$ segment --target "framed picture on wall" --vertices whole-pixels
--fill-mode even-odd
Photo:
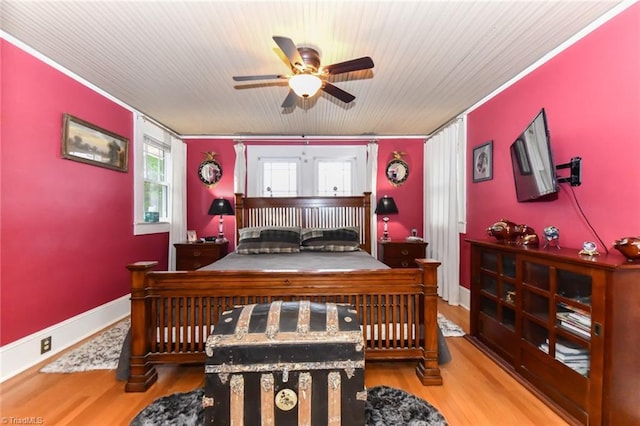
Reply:
[[[493,158],[492,145],[493,145],[492,141],[489,141],[473,149],[473,160],[472,164],[473,170],[472,174],[474,183],[493,179],[492,178]]]
[[[123,137],[68,114],[63,115],[63,133],[61,154],[63,158],[124,172],[128,171],[128,158],[129,140]]]

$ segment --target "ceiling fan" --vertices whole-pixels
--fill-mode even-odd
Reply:
[[[290,38],[279,36],[273,36],[274,41],[289,60],[293,75],[276,74],[272,75],[233,76],[233,81],[242,81],[284,79],[288,80],[290,90],[281,107],[286,108],[294,106],[296,101],[296,96],[306,98],[314,96],[320,89],[346,103],[353,101],[356,97],[327,81],[327,76],[374,68],[374,63],[370,57],[363,57],[325,66],[321,66],[320,54],[317,50],[310,47],[297,47]]]

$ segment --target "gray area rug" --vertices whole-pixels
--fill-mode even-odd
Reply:
[[[427,402],[402,390],[384,386],[379,386],[368,389],[365,407],[365,414],[366,426],[397,426],[401,425],[418,426],[444,426],[448,425],[447,421],[437,409]],[[131,422],[129,426],[155,426],[162,425],[183,426],[200,425],[204,424],[204,410],[201,403],[204,393],[204,389],[199,389],[184,393],[178,393],[157,399],[137,414]]]
[[[68,373],[94,370],[117,369],[116,376],[118,380],[126,380],[128,376],[128,368],[130,348],[130,337],[129,333],[130,321],[129,317],[108,329],[100,335],[74,350],[39,370],[44,373]],[[466,334],[459,326],[446,318],[442,314],[438,314],[438,322],[441,333],[444,337],[457,337]],[[441,339],[439,348],[440,356],[439,362],[443,364],[449,361],[450,357],[445,342]]]
[[[104,331],[101,334],[42,368],[39,372],[48,373],[68,373],[95,370],[109,370],[116,369],[125,337],[130,327],[130,320],[127,318]]]

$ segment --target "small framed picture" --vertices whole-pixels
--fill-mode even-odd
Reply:
[[[473,182],[479,182],[493,179],[492,178],[493,158],[492,148],[493,142],[489,141],[473,149],[473,159],[472,163],[473,171]]]
[[[196,242],[197,240],[197,235],[195,230],[187,230],[187,241],[190,242]]]

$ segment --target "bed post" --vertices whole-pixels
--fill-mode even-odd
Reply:
[[[363,197],[364,219],[364,227],[365,239],[364,243],[366,248],[366,251],[370,254],[374,254],[373,249],[371,237],[371,192],[364,192]]]
[[[145,285],[147,273],[156,267],[159,262],[153,261],[147,262],[137,262],[126,267],[131,271],[131,340],[130,368],[129,375],[125,387],[125,392],[145,392],[157,379],[157,372],[154,366],[149,362],[147,358],[150,348],[149,336],[152,332],[149,328],[150,324],[149,317],[149,313],[146,305],[147,301],[145,295]]]
[[[423,316],[424,344],[424,349],[423,358],[417,363],[416,372],[423,385],[442,385],[442,378],[438,364],[438,356],[437,293],[437,268],[440,266],[441,262],[429,259],[416,259],[422,274],[423,292],[420,311]]]
[[[235,224],[236,230],[236,245],[239,240],[239,229],[244,227],[244,216],[243,218],[244,210],[244,204],[243,200],[245,195],[241,193],[235,193],[235,212],[236,226]]]

